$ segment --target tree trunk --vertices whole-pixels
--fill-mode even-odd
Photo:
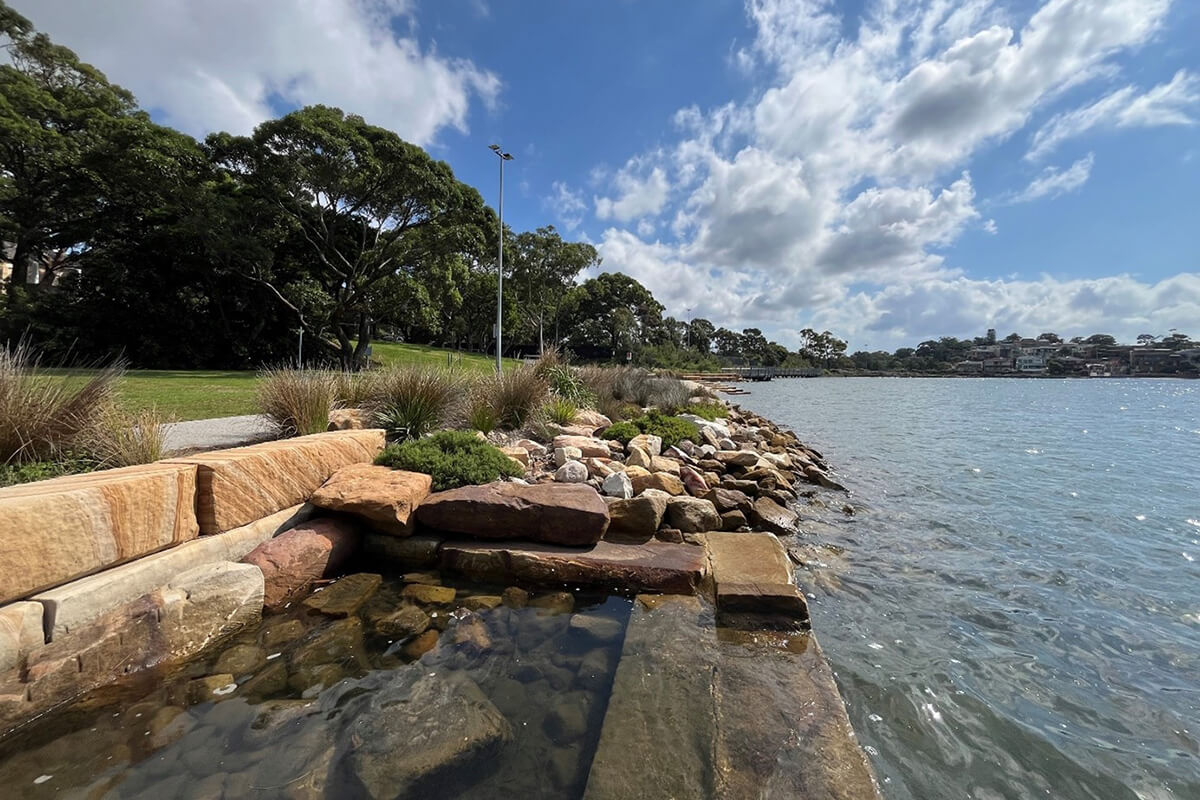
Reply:
[[[366,354],[371,342],[372,328],[369,315],[365,313],[360,312],[358,322],[358,341],[352,356],[353,369],[356,371],[366,366]]]
[[[545,354],[544,337],[543,324],[544,326],[543,318],[539,315],[538,322],[539,350],[539,357]]]

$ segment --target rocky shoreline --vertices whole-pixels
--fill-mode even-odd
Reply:
[[[73,696],[76,703],[136,672],[190,675],[168,698],[174,714],[221,706],[226,696],[246,698],[260,715],[284,703],[288,725],[312,726],[316,771],[302,796],[319,797],[344,784],[371,797],[404,796],[395,787],[427,787],[513,748],[511,722],[492,700],[492,672],[473,672],[488,658],[535,659],[512,676],[545,687],[546,758],[572,742],[578,765],[562,768],[558,787],[579,786],[593,800],[623,797],[636,785],[643,796],[877,797],[878,790],[809,626],[808,608],[783,539],[800,534],[800,519],[790,507],[801,494],[842,491],[820,454],[768,420],[734,406],[716,420],[684,415],[699,435],[667,447],[656,435],[636,435],[626,443],[601,437],[611,422],[595,412],[582,412],[571,425],[488,438],[522,468],[523,477],[433,493],[429,476],[356,460],[334,467],[317,441],[295,440],[286,457],[258,457],[265,445],[203,455],[201,529],[227,530],[294,499],[296,490],[263,485],[283,466],[304,475],[303,505],[237,560],[202,565],[21,657],[18,682],[1,708],[11,726]],[[430,697],[429,711],[399,724],[383,703],[366,703],[344,733],[315,721],[330,701],[347,693]],[[575,608],[579,591],[635,598],[626,629]],[[662,741],[657,726],[672,716],[710,727]],[[597,655],[565,660],[555,649],[575,640],[603,644]],[[393,739],[396,731],[429,726],[425,750]],[[257,778],[244,770],[221,777],[226,797]],[[439,679],[412,685],[417,664],[438,665]],[[355,429],[360,418],[341,413],[335,425]],[[645,674],[662,675],[655,691],[646,696]],[[590,760],[580,757],[580,738],[596,749]],[[81,648],[100,657],[92,667],[80,659]],[[589,711],[570,710],[574,691]],[[797,744],[796,726],[807,728],[810,738]],[[277,731],[273,715],[254,724]],[[386,650],[369,654],[369,642],[382,642]]]

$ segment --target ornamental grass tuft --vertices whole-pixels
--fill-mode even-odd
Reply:
[[[328,430],[330,412],[338,406],[338,381],[332,373],[326,370],[285,367],[264,369],[260,374],[256,395],[259,409],[281,435],[287,437],[319,433]]]
[[[463,377],[446,369],[423,366],[409,366],[387,370],[372,378],[376,422],[387,431],[390,438],[415,439],[441,426],[452,423],[461,406],[467,384]]]

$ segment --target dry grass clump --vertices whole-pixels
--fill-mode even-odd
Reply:
[[[513,430],[522,428],[531,420],[546,400],[549,390],[546,381],[534,368],[521,366],[507,371],[500,375],[491,377],[487,390],[490,394],[500,427]]]
[[[454,421],[466,393],[466,382],[462,376],[446,369],[423,366],[405,366],[378,373],[372,377],[371,402],[374,408],[377,423],[387,431],[389,436],[402,439],[417,438],[439,427]]]
[[[172,421],[153,408],[132,412],[127,412],[114,407],[101,415],[99,423],[86,444],[87,454],[99,467],[106,468],[131,466],[153,462],[163,458],[166,454],[164,425]]]
[[[335,400],[337,407],[342,408],[368,408],[373,402],[376,390],[374,383],[375,373],[365,372],[351,372],[343,370],[336,370],[331,373],[331,379],[333,383]]]
[[[256,394],[260,412],[269,419],[280,435],[288,437],[318,433],[328,430],[330,412],[337,406],[336,383],[330,371],[287,367],[264,369],[260,374]]]
[[[50,374],[42,370],[32,351],[22,342],[15,346],[0,348],[0,464],[17,464],[62,459],[84,446],[97,430],[105,413],[112,407],[116,384],[125,369],[120,362],[100,369],[86,377]]]

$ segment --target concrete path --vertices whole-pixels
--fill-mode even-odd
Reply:
[[[274,430],[266,418],[260,415],[245,415],[220,418],[172,423],[165,426],[166,449],[169,453],[202,451],[235,447],[267,440],[275,437]]]

